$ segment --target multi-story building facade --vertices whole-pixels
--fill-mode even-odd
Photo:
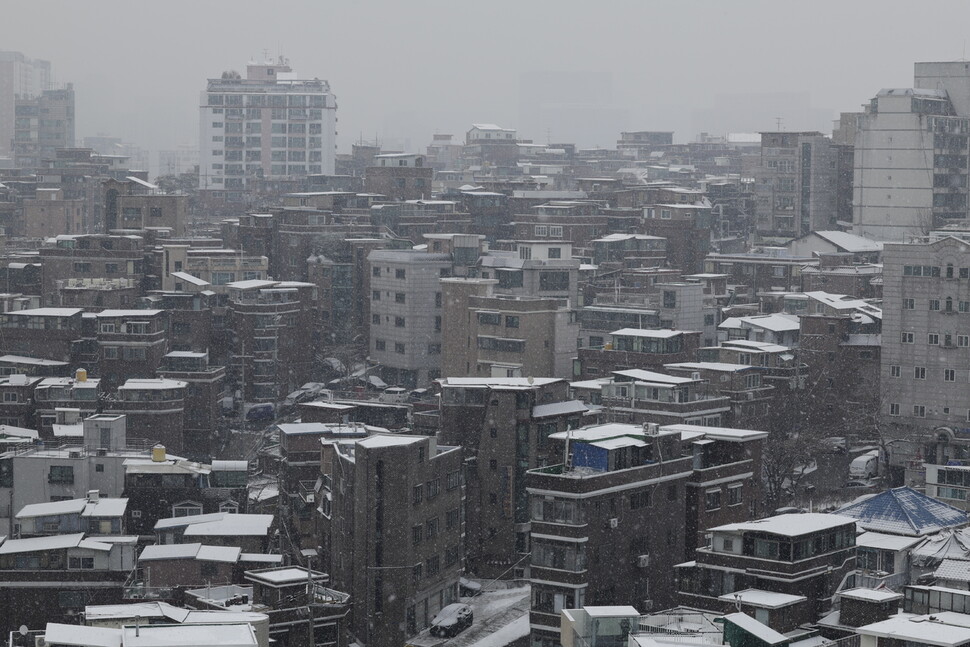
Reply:
[[[568,299],[494,295],[495,279],[450,278],[441,280],[442,308],[442,345],[450,351],[442,356],[442,374],[451,377],[463,376],[506,377],[548,376],[565,378],[571,375],[579,329],[575,311],[570,306]]]
[[[165,310],[126,309],[122,310],[105,310],[97,314],[97,342],[100,350],[98,365],[99,373],[107,388],[114,388],[129,378],[149,378],[154,376],[168,350],[169,320]]]
[[[968,134],[970,130],[970,107],[965,100],[955,104],[952,97],[966,96],[970,85],[970,73],[963,69],[963,63],[916,63],[916,88],[893,88],[881,90],[871,101],[860,118],[854,153],[853,232],[876,240],[899,241],[925,234],[935,227],[947,223],[966,222],[967,212]],[[963,73],[939,76],[939,73],[958,65]]]
[[[466,546],[469,570],[480,577],[498,577],[506,572],[516,578],[528,573],[528,540],[529,522],[525,489],[525,471],[555,460],[558,454],[547,438],[550,433],[580,426],[580,419],[587,408],[581,403],[570,400],[567,383],[563,380],[545,377],[527,378],[472,378],[444,378],[441,383],[440,436],[442,443],[461,445],[469,456],[465,469],[466,482],[467,520]]]
[[[559,611],[586,605],[631,605],[643,612],[675,606],[677,595],[674,579],[675,566],[704,542],[705,531],[719,524],[747,520],[757,509],[762,448],[766,432],[687,425],[656,426],[609,423],[551,435],[556,442],[565,442],[564,462],[529,470],[526,475],[531,523],[531,645],[541,647],[559,644]]]
[[[72,148],[75,144],[75,99],[73,85],[69,83],[63,89],[45,89],[38,96],[15,99],[15,125],[13,147],[13,152],[16,165],[22,168],[39,168],[45,159],[54,159],[56,149]]]
[[[239,202],[245,190],[252,190],[255,178],[285,179],[315,174],[335,174],[336,100],[326,80],[300,78],[283,59],[277,62],[247,64],[246,79],[233,72],[223,73],[222,78],[210,79],[200,98],[200,145],[199,188],[217,202]]]
[[[131,177],[121,181],[110,179],[104,182],[105,207],[103,216],[105,233],[118,229],[139,231],[149,228],[166,228],[175,236],[184,236],[188,224],[187,219],[188,196],[183,194],[162,194],[158,187],[135,177]]]
[[[187,384],[180,381],[160,378],[146,379],[132,379],[127,380],[118,387],[115,397],[104,403],[104,414],[125,415],[127,423],[127,435],[131,438],[137,438],[160,443],[169,450],[175,452],[182,452],[185,446],[184,431],[185,398]]]
[[[754,173],[756,181],[755,192],[756,230],[763,235],[786,237],[800,236],[816,230],[825,230],[835,227],[838,164],[838,153],[831,140],[819,132],[761,132],[761,160]]]
[[[215,443],[217,430],[220,424],[222,399],[225,394],[226,370],[224,366],[210,365],[208,352],[174,351],[165,355],[157,371],[158,377],[186,384],[184,407],[184,451],[191,459],[211,456]]]
[[[131,280],[139,286],[145,276],[144,239],[134,235],[117,236],[105,235],[63,235],[57,237],[52,245],[42,246],[38,251],[41,268],[41,290],[44,305],[55,305],[59,296],[57,282],[66,278],[105,278],[110,279],[123,278]]]
[[[433,437],[377,434],[352,443],[335,443],[332,458],[332,506],[328,525],[334,562],[331,569],[334,586],[349,593],[355,601],[351,615],[351,631],[362,644],[372,647],[395,647],[428,626],[437,611],[458,599],[458,581],[462,570],[463,500],[461,447],[438,445]]]
[[[965,440],[965,429],[970,427],[970,406],[965,385],[970,363],[970,272],[967,266],[967,242],[952,236],[910,244],[887,244],[884,256],[884,299],[880,378],[880,415],[883,433],[893,439],[891,463],[900,468],[920,455],[931,463],[946,464],[948,460],[970,459],[970,447]]]
[[[434,170],[425,164],[426,160],[424,154],[390,153],[375,156],[375,166],[367,168],[364,183],[365,191],[386,196],[393,200],[417,200],[431,197],[431,188]]]
[[[371,360],[381,365],[380,374],[385,382],[411,388],[426,385],[440,376],[442,344],[442,294],[439,280],[452,274],[453,262],[451,254],[408,250],[375,250],[368,255],[371,271],[370,281],[371,295],[370,347],[369,354]]]
[[[15,129],[15,107],[17,98],[35,97],[50,89],[51,77],[51,65],[49,61],[29,58],[20,52],[4,51],[0,53],[0,154],[6,155],[12,152]]]

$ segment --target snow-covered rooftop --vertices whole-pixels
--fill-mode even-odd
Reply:
[[[797,514],[783,514],[758,520],[728,524],[709,529],[713,532],[744,532],[751,531],[762,532],[789,537],[794,537],[844,526],[856,522],[851,518],[833,514],[809,513]]]
[[[967,513],[940,501],[927,496],[907,487],[891,489],[860,501],[856,501],[841,508],[836,512],[840,515],[856,518],[861,529],[905,536],[923,536],[935,533],[946,528],[962,527],[968,523]]]
[[[734,603],[737,599],[743,604],[769,609],[776,609],[796,604],[808,600],[805,596],[780,593],[758,589],[748,589],[732,593],[721,595],[718,599],[725,602]]]

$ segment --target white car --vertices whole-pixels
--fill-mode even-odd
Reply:
[[[438,612],[431,621],[430,632],[431,636],[440,636],[451,637],[456,635],[471,625],[473,621],[473,611],[469,605],[461,603],[453,603],[445,607]]]

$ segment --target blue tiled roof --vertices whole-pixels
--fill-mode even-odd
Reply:
[[[943,529],[962,526],[968,523],[967,513],[954,507],[920,493],[908,487],[892,489],[871,497],[850,504],[838,510],[837,514],[856,518],[860,527],[866,530],[911,536],[922,536],[935,533]]]

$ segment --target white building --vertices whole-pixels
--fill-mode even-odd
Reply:
[[[244,79],[229,71],[217,79],[209,79],[206,90],[201,93],[199,161],[200,188],[231,201],[238,200],[252,178],[289,178],[317,174],[334,174],[335,150],[336,100],[327,81],[318,79],[303,79],[282,59],[276,63],[250,63]]]
[[[466,144],[478,143],[484,140],[491,141],[502,141],[515,142],[517,133],[515,129],[506,129],[494,124],[472,124],[472,128],[466,133]]]

